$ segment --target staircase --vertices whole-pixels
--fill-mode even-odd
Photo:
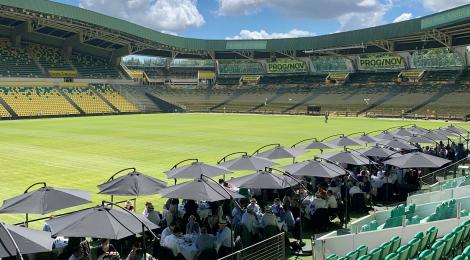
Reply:
[[[55,87],[62,96],[73,106],[76,110],[80,112],[81,116],[82,115],[86,114],[85,111],[84,111],[68,96],[65,92],[64,93],[60,87]]]
[[[147,88],[145,87],[129,86],[122,86],[118,88],[118,87],[113,86],[114,89],[118,89],[122,92],[121,95],[122,95],[137,106],[141,111],[149,113],[162,112],[161,108],[150,98],[146,95],[146,92]]]
[[[4,108],[9,112],[13,119],[14,118],[18,118],[18,116],[16,112],[5,102],[3,98],[0,97],[0,104],[3,105]]]
[[[359,115],[360,115],[369,111],[377,107],[387,101],[401,93],[398,91],[394,91],[390,92],[381,98],[370,104],[365,108],[361,110],[356,114]]]
[[[177,105],[171,103],[158,97],[157,96],[150,93],[145,93],[146,96],[151,100],[159,107],[160,111],[165,112],[185,112],[185,109]]]

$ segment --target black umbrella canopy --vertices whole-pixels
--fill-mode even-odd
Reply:
[[[381,142],[379,144],[389,147],[397,149],[409,150],[413,150],[418,148],[408,143],[408,141],[403,140],[394,138],[396,139],[388,140]]]
[[[358,140],[356,140],[353,138],[346,136],[341,136],[329,142],[328,143],[328,144],[333,145],[339,147],[356,146],[360,146],[364,144],[364,143]]]
[[[55,211],[75,206],[86,204],[91,202],[91,196],[89,192],[80,190],[68,189],[64,189],[45,186],[28,192],[4,201],[2,207],[0,207],[0,213],[7,213],[46,214]]]
[[[434,131],[429,131],[425,133],[422,134],[422,136],[423,136],[430,139],[437,141],[447,141],[449,138],[444,134],[438,131],[432,130]]]
[[[409,128],[407,128],[407,130],[412,132],[416,134],[423,134],[427,132],[429,132],[429,130],[425,128],[414,125],[415,126],[413,126]]]
[[[0,257],[5,258],[3,257],[17,256],[17,250],[14,243],[16,244],[21,254],[29,254],[52,251],[52,246],[54,241],[51,237],[51,233],[42,231],[35,230],[18,226],[11,225],[3,223],[0,223],[0,242],[1,240],[0,249]]]
[[[236,187],[242,188],[261,189],[283,189],[291,187],[299,184],[299,181],[293,180],[292,177],[277,174],[273,173],[268,170],[260,170],[255,173],[240,177],[229,180],[228,183]]]
[[[125,210],[113,208],[106,205],[99,206],[79,211],[60,217],[48,220],[47,223],[50,226],[52,235],[71,237],[87,237],[113,239],[118,240],[132,235],[141,233],[143,230],[143,223],[151,230],[158,228],[158,227],[144,217]]]
[[[414,135],[410,136],[406,136],[402,138],[404,139],[411,143],[416,143],[431,144],[435,144],[436,142],[434,140],[423,135]]]
[[[368,158],[360,154],[353,151],[338,151],[340,152],[330,153],[318,155],[319,158],[327,160],[333,162],[343,163],[347,164],[360,166],[361,165],[376,164]]]
[[[450,125],[444,128],[445,129],[453,133],[457,133],[462,135],[466,135],[470,132],[462,128],[454,126],[455,125]]]
[[[228,174],[232,173],[231,171],[222,166],[218,165],[212,165],[201,162],[193,162],[193,163],[183,166],[171,169],[165,173],[169,179],[192,179],[197,178],[202,175],[210,177],[214,177]]]
[[[277,164],[279,164],[269,159],[257,156],[241,155],[243,156],[218,164],[221,166],[233,171],[254,170],[260,170]]]
[[[384,140],[392,140],[396,138],[396,136],[388,132],[383,132],[379,134],[374,137]]]
[[[299,146],[303,149],[309,150],[314,149],[324,150],[327,149],[332,149],[336,148],[336,146],[322,142],[315,140],[303,145]]]
[[[377,143],[381,141],[383,141],[383,139],[382,139],[365,134],[361,135],[361,136],[354,138],[360,142],[367,144],[372,143]]]
[[[102,184],[98,185],[99,190],[100,190],[99,194],[103,194],[121,196],[140,196],[156,194],[158,193],[160,189],[167,187],[167,183],[164,181],[143,174],[134,170],[134,171],[115,179]]]
[[[223,187],[216,183],[210,181],[202,176],[202,177],[183,183],[178,184],[161,190],[160,191],[163,197],[168,198],[188,199],[193,200],[199,200],[211,202],[232,199],[237,199],[245,197],[237,193],[231,191]]]
[[[391,132],[391,134],[398,136],[404,137],[405,136],[412,136],[414,133],[410,130],[405,128],[401,128],[401,127]]]
[[[359,153],[363,155],[372,157],[385,158],[399,157],[401,155],[395,151],[391,150],[387,148],[376,145],[376,146],[369,147],[357,150]]]
[[[445,135],[446,136],[450,138],[459,136],[459,134],[451,131],[447,129],[443,128],[439,128],[434,130],[433,131],[439,134]]]
[[[265,158],[273,160],[275,159],[294,158],[298,156],[302,155],[306,152],[304,150],[293,148],[287,148],[283,146],[276,146],[273,148],[258,154],[256,155],[259,157]]]
[[[350,173],[349,172],[335,164],[324,161],[310,160],[305,161],[296,163],[282,167],[284,170],[292,175],[298,176],[321,177],[332,178],[347,174]]]
[[[396,158],[391,159],[384,162],[384,164],[391,165],[400,168],[438,168],[452,161],[446,159],[426,154],[419,152],[412,152],[414,153],[409,153]]]

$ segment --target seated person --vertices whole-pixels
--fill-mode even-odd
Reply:
[[[113,259],[119,259],[119,254],[113,245],[111,244],[109,239],[101,239],[101,246],[97,251],[98,260]]]
[[[315,195],[315,197],[312,201],[309,206],[309,214],[312,215],[313,215],[316,210],[322,208],[327,208],[328,206],[324,196],[322,193],[317,192]]]
[[[277,198],[274,200],[274,204],[271,208],[273,214],[281,221],[285,221],[286,215],[285,211],[279,198]]]
[[[136,242],[132,245],[132,249],[131,251],[127,257],[126,260],[153,260],[153,257],[149,254],[146,253],[146,257],[145,258],[143,257],[144,253],[140,242]]]
[[[149,221],[158,226],[159,225],[161,220],[160,217],[160,213],[157,211],[155,211],[152,203],[148,203],[146,206],[146,217]]]
[[[257,229],[259,226],[255,215],[252,209],[247,209],[243,214],[241,222],[241,224],[245,226],[252,236],[253,235],[257,233]]]
[[[174,222],[172,223],[162,231],[161,236],[160,243],[162,246],[164,242],[166,237],[174,233],[174,232],[176,225]]]
[[[252,211],[253,213],[257,215],[261,213],[261,211],[260,207],[257,203],[257,202],[256,198],[251,198],[250,203],[247,207],[247,209]]]
[[[215,237],[207,233],[207,229],[206,227],[202,227],[201,230],[201,234],[197,240],[196,246],[201,252],[208,249],[215,249]]]
[[[358,182],[355,182],[353,186],[349,189],[349,194],[351,197],[355,194],[359,193],[363,193],[363,192],[360,187],[359,188]]]
[[[196,221],[196,217],[194,215],[190,215],[188,219],[188,222],[186,226],[186,234],[198,234],[200,233],[200,229],[199,225]]]
[[[81,258],[81,253],[80,246],[75,246],[72,250],[72,255],[67,259],[70,260],[80,260]]]

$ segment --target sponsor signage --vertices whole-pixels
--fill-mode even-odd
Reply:
[[[301,61],[291,61],[287,62],[268,62],[267,65],[267,73],[298,73],[305,72],[307,71],[307,67],[305,63]]]
[[[51,77],[60,78],[74,78],[78,77],[78,72],[75,70],[48,70],[48,72]]]
[[[404,66],[404,62],[402,58],[398,56],[383,56],[385,57],[380,57],[368,58],[370,57],[363,58],[359,58],[359,69],[363,70],[384,69],[399,68],[403,68]]]

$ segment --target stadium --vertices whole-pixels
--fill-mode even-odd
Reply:
[[[74,6],[47,0],[0,0],[0,156],[2,182],[0,216],[0,258],[5,259],[324,259],[372,260],[415,259],[470,259],[470,173],[469,169],[470,113],[470,4],[412,19],[368,28],[309,37],[244,40],[197,39],[163,33],[141,25]]]

